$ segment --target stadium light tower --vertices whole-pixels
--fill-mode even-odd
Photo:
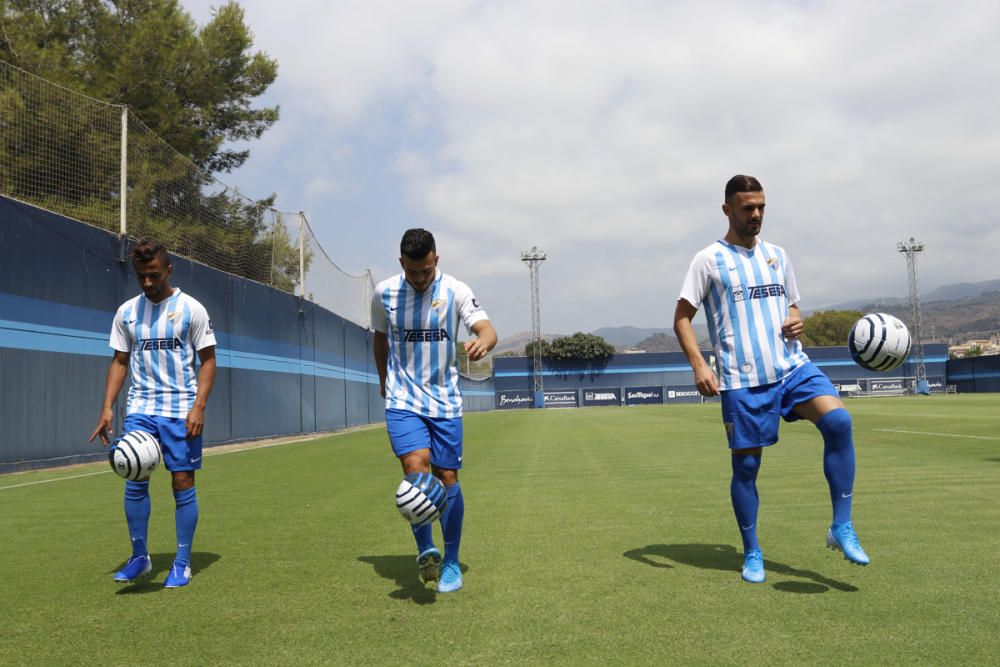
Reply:
[[[535,245],[530,250],[521,252],[521,261],[527,263],[530,271],[531,304],[532,314],[532,339],[534,343],[533,356],[533,387],[534,407],[539,408],[544,407],[544,400],[542,372],[542,339],[540,323],[540,305],[538,271],[541,262],[547,258],[545,251],[539,251]]]
[[[924,243],[911,238],[907,241],[897,243],[898,252],[905,254],[907,263],[909,294],[912,321],[911,325],[913,344],[911,356],[915,365],[916,383],[916,392],[920,394],[929,395],[929,389],[925,368],[921,326],[921,307],[919,298],[916,262],[917,253],[924,251]]]

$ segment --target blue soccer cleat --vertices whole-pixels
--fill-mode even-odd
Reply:
[[[440,552],[437,548],[432,546],[420,553],[417,559],[417,563],[422,581],[425,582],[436,581],[440,578],[442,557]]]
[[[129,583],[141,576],[151,573],[151,558],[147,555],[141,556],[133,556],[128,559],[124,567],[114,575],[114,581],[118,583]]]
[[[164,588],[179,588],[185,586],[189,583],[192,576],[192,572],[189,565],[175,561],[172,565],[164,584]]]
[[[762,553],[760,549],[753,549],[745,554],[744,562],[741,574],[743,579],[750,583],[764,583],[766,576],[763,563]]]
[[[462,588],[463,582],[460,568],[458,562],[454,561],[448,561],[443,564],[441,572],[441,577],[437,588],[437,592],[442,593],[454,592]]]
[[[864,566],[870,564],[870,559],[861,546],[851,521],[839,524],[833,523],[827,533],[827,544],[828,548],[841,551],[846,559],[856,564]]]

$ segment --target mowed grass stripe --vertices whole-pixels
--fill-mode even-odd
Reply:
[[[166,592],[161,585],[173,553],[173,501],[165,473],[154,477],[150,541],[154,562],[153,582],[120,587],[110,577],[127,554],[128,542],[121,506],[121,479],[108,475],[67,479],[62,483],[7,489],[0,497],[6,589],[0,613],[0,664],[344,664],[446,661],[455,664],[835,663],[983,664],[996,659],[998,610],[993,580],[997,568],[1000,460],[996,442],[977,439],[952,440],[877,431],[883,428],[948,431],[975,436],[993,436],[996,420],[980,418],[995,396],[939,396],[852,401],[859,465],[854,515],[873,566],[855,567],[823,546],[830,513],[819,433],[808,423],[783,424],[781,443],[765,451],[761,480],[760,530],[769,580],[758,587],[739,582],[741,549],[729,499],[729,459],[717,404],[502,412],[466,415],[465,468],[460,475],[467,505],[462,555],[466,589],[442,596],[417,581],[412,536],[392,504],[401,471],[380,428],[210,459],[197,478],[202,515],[194,550],[195,577],[187,589]],[[122,629],[145,632],[141,646],[122,640]],[[53,473],[17,474],[20,483]]]

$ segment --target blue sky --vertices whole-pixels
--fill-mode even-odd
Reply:
[[[541,271],[542,330],[559,334],[610,326],[669,327],[680,282],[694,253],[726,232],[721,208],[723,184],[734,173],[752,173],[763,181],[769,207],[761,237],[785,247],[793,259],[805,310],[858,299],[906,295],[906,270],[895,244],[914,236],[927,246],[919,261],[921,289],[1000,278],[997,175],[1000,171],[1000,40],[1000,3],[983,1],[663,2],[435,0],[429,1],[243,0],[256,46],[279,62],[279,78],[260,103],[281,106],[282,120],[251,146],[249,162],[220,180],[254,198],[276,193],[279,210],[304,211],[328,255],[348,273],[371,268],[377,280],[396,272],[399,236],[409,226],[427,226],[437,237],[442,269],[471,285],[503,337],[531,327],[528,274],[519,252],[536,245],[549,253]],[[199,25],[209,20],[214,2],[180,0]]]

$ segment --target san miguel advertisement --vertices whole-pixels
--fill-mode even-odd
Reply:
[[[625,390],[625,405],[659,404],[663,403],[663,388],[660,386],[652,386],[650,387],[627,387]]]
[[[558,390],[550,391],[546,390],[544,393],[544,407],[577,407],[577,390]]]
[[[621,389],[617,388],[585,389],[583,392],[583,406],[602,406],[621,405]]]
[[[533,392],[525,390],[508,390],[495,393],[496,401],[496,409],[502,409],[531,408],[533,405]]]

